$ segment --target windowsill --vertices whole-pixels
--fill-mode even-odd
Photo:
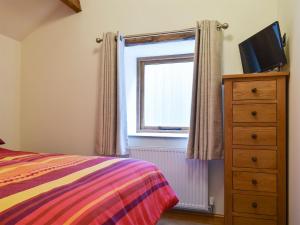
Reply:
[[[127,135],[130,137],[151,137],[168,138],[188,138],[189,134],[187,133],[132,133]]]

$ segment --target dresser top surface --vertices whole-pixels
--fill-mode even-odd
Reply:
[[[223,75],[222,78],[224,80],[229,79],[233,79],[250,78],[255,78],[272,77],[289,76],[290,73],[288,72],[263,72],[265,73],[261,73],[243,74],[231,74]]]

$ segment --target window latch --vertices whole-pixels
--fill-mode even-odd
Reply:
[[[159,128],[158,126],[159,130],[165,130],[178,131],[182,130],[182,128],[178,127],[163,127],[159,126]]]

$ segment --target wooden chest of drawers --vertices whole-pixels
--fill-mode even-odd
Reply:
[[[287,213],[286,200],[286,93],[288,73],[282,72],[272,72],[268,73],[233,75],[227,75],[223,76],[224,88],[224,98],[225,162],[225,225],[287,225],[286,218]]]

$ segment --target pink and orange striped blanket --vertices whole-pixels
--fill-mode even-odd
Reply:
[[[152,225],[156,224],[162,212],[176,204],[178,200],[175,194],[162,174],[155,165],[147,162],[131,159],[124,159],[108,157],[91,157],[56,154],[43,154],[12,151],[0,148],[0,225],[75,225],[87,225],[91,224],[98,225]]]

